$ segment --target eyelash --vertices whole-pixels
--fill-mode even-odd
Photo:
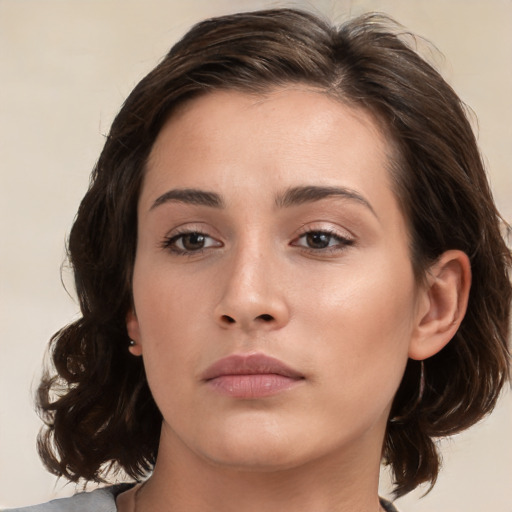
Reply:
[[[334,230],[326,229],[309,229],[299,235],[292,243],[292,245],[299,247],[303,250],[312,254],[327,254],[338,253],[344,250],[348,247],[354,245],[355,241],[354,239],[343,236]],[[329,237],[329,244],[332,240],[336,240],[336,245],[332,246],[329,245],[322,248],[316,248],[298,245],[297,241],[304,239],[312,235],[324,235]]]
[[[205,239],[216,240],[206,233],[199,230],[184,230],[184,231],[176,233],[169,237],[164,238],[160,248],[168,250],[173,253],[177,255],[182,255],[189,256],[202,254],[206,250],[213,246],[219,247],[223,246],[221,242],[215,242],[219,245],[214,244],[194,250],[188,250],[184,248],[177,247],[176,243],[181,239],[183,243],[183,238],[188,235],[195,235],[204,237]]]
[[[336,231],[327,229],[310,229],[303,232],[289,244],[295,247],[300,247],[304,251],[313,254],[327,254],[336,253],[342,251],[347,247],[353,245],[355,241],[353,239],[339,235]],[[176,233],[169,237],[164,238],[161,244],[161,248],[169,251],[177,255],[183,255],[187,256],[199,255],[212,247],[223,247],[222,243],[217,241],[205,247],[204,246],[195,250],[188,250],[184,248],[177,247],[176,244],[180,239],[183,244],[183,238],[188,235],[195,235],[206,239],[215,240],[208,234],[199,230],[186,230],[181,232]],[[326,235],[329,239],[329,245],[332,240],[336,240],[336,245],[317,248],[299,245],[297,242],[313,235]]]

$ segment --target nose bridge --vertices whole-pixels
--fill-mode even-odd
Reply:
[[[251,329],[271,326],[275,328],[283,325],[288,320],[288,312],[283,290],[280,285],[278,256],[272,248],[255,237],[251,239],[240,240],[232,250],[231,256],[227,262],[223,279],[222,294],[215,312],[218,321],[224,326],[237,326],[247,329]]]

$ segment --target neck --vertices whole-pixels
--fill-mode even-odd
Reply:
[[[376,512],[381,510],[377,495],[380,458],[370,454],[381,453],[373,447],[342,454],[330,453],[324,457],[302,464],[279,468],[254,470],[221,466],[206,460],[191,452],[172,437],[168,438],[163,430],[158,459],[153,474],[137,495],[136,512],[219,512],[254,512],[258,511],[275,512],[284,510],[326,512]]]

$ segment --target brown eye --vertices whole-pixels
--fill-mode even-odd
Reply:
[[[205,245],[206,240],[206,236],[200,233],[192,232],[194,233],[188,233],[181,236],[181,244],[183,249],[189,251],[193,251],[202,249]]]
[[[315,251],[337,251],[342,250],[347,247],[354,244],[354,240],[349,238],[344,237],[334,232],[326,231],[309,231],[302,235],[292,243],[292,245]]]
[[[198,253],[205,249],[216,247],[220,247],[224,244],[204,233],[193,231],[177,234],[163,240],[162,247],[171,251],[177,254]]]
[[[321,249],[325,248],[329,246],[332,238],[334,238],[330,234],[322,232],[310,232],[305,235],[308,247],[316,249]]]

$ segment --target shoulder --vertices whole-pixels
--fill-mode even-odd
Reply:
[[[93,491],[78,493],[71,497],[58,499],[38,505],[31,506],[12,509],[2,509],[0,512],[96,512],[116,512],[117,510],[115,499],[118,494],[132,487],[132,484],[121,484],[97,489]]]

